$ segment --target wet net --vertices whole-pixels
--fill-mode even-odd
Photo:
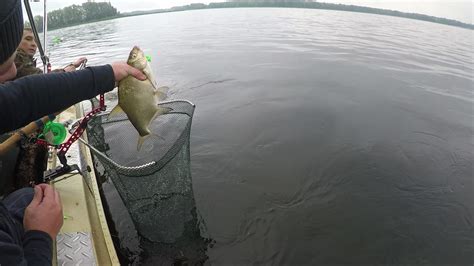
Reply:
[[[156,118],[150,125],[150,129],[153,134],[146,139],[140,150],[137,151],[138,133],[126,116],[117,116],[109,119],[107,115],[97,116],[88,123],[88,145],[91,149],[95,161],[99,162],[112,180],[130,215],[140,236],[153,243],[172,243],[180,239],[187,229],[186,224],[195,219],[193,212],[195,205],[192,188],[190,165],[190,152],[189,141],[191,124],[195,106],[190,102],[182,100],[163,102],[159,106],[171,108],[171,112]]]

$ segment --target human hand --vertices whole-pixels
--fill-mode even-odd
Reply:
[[[43,184],[35,185],[35,193],[32,202],[26,207],[23,223],[25,231],[36,230],[45,232],[49,234],[54,241],[63,223],[63,217],[61,201],[59,194],[51,185]]]
[[[82,57],[78,59],[73,63],[71,64],[76,68],[80,67],[81,65],[82,64],[87,61],[87,58],[86,57]]]
[[[76,67],[72,64],[71,64],[67,66],[63,69],[64,71],[65,72],[71,72],[76,70]]]
[[[65,73],[66,72],[69,72],[74,71],[84,63],[88,60],[87,59],[86,57],[82,57],[78,59],[75,62],[70,64],[63,69]]]
[[[146,80],[146,76],[139,70],[123,62],[116,62],[112,64],[111,64],[114,74],[115,79],[117,82],[121,80],[130,75],[140,80]]]

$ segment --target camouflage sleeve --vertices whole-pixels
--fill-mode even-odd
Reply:
[[[22,66],[18,68],[17,69],[17,74],[16,78],[19,78],[31,75],[41,74],[44,72],[40,69],[32,66]]]
[[[17,52],[15,59],[15,64],[17,69],[17,73],[16,78],[20,78],[25,76],[37,74],[42,74],[43,72],[41,69],[36,67],[36,61],[33,57],[29,56],[22,51],[22,50],[18,49]]]

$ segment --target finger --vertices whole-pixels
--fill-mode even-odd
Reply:
[[[36,187],[38,187],[42,189],[43,192],[44,190],[44,189],[49,185],[45,183],[40,183],[42,184],[37,184]]]
[[[62,206],[61,201],[60,195],[58,191],[56,189],[55,194],[55,202],[60,206]]]
[[[40,186],[36,186],[35,185],[34,190],[35,193],[31,202],[30,205],[36,206],[40,204],[42,202],[43,196],[43,191]]]
[[[52,186],[51,185],[47,185],[44,190],[44,197],[43,202],[47,202],[50,203],[55,201],[55,192]]]
[[[127,70],[127,73],[131,75],[140,80],[146,80],[146,78],[147,78],[145,74],[144,74],[139,70],[130,66],[129,66]]]

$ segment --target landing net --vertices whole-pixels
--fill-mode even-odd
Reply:
[[[181,237],[185,231],[186,224],[196,218],[191,214],[195,208],[192,185],[190,166],[190,152],[189,141],[191,124],[195,106],[190,102],[183,100],[163,102],[159,106],[171,108],[171,112],[158,117],[151,123],[150,128],[153,135],[147,138],[139,151],[137,150],[138,132],[127,118],[125,114],[109,119],[107,115],[97,116],[88,123],[88,144],[96,161],[98,160],[112,180],[124,203],[127,208],[139,234],[149,241],[161,243],[172,243]]]

